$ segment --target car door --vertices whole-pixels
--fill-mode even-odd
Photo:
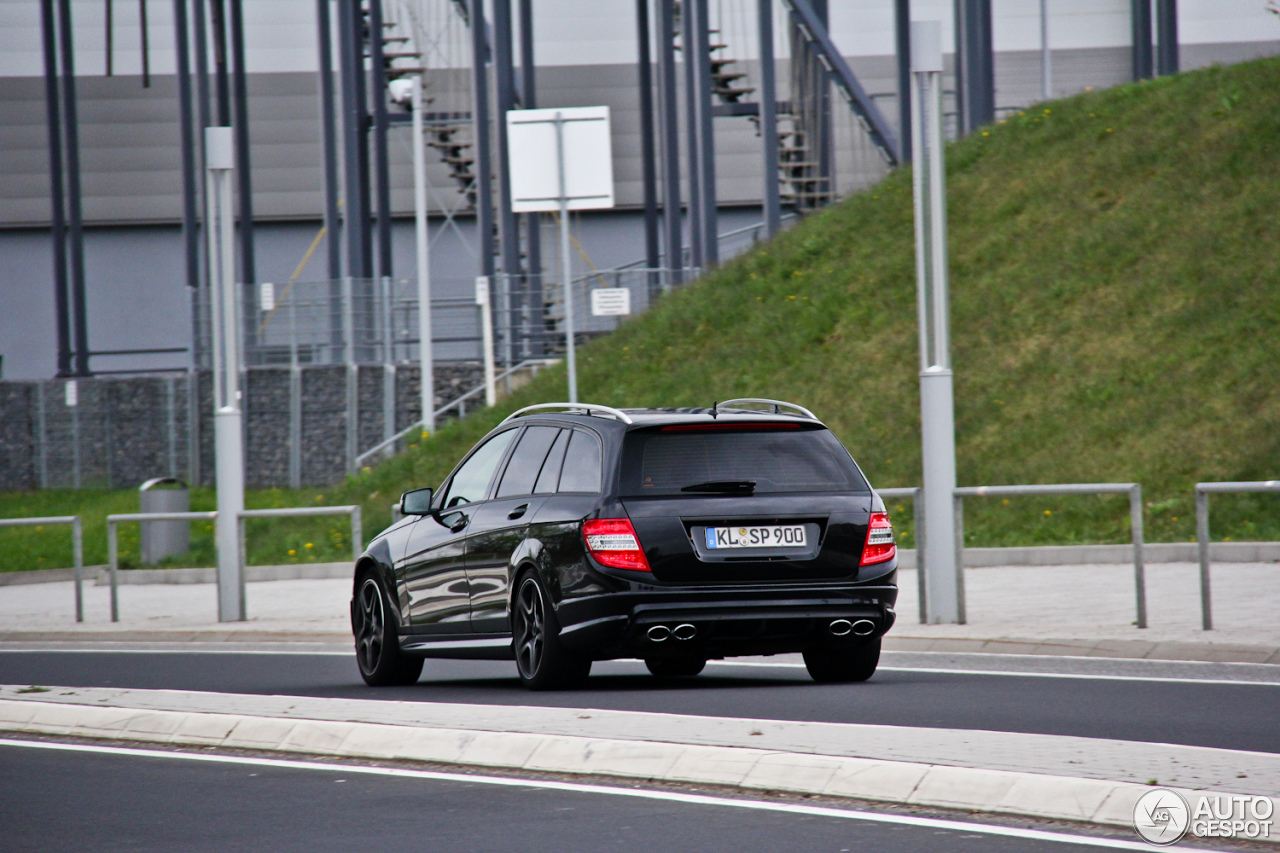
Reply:
[[[404,581],[411,629],[416,633],[454,633],[470,631],[470,595],[465,565],[465,539],[475,513],[489,495],[493,480],[519,430],[511,429],[494,435],[474,450],[445,485],[431,514],[421,517],[410,532],[406,552]]]
[[[534,425],[526,428],[509,457],[492,499],[476,509],[468,529],[465,564],[469,583],[472,630],[479,633],[502,633],[510,630],[507,604],[509,593],[511,557],[526,537],[529,523],[545,498],[533,494],[535,485],[549,454],[563,430],[558,426]]]

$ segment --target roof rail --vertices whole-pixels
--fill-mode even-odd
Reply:
[[[522,415],[536,410],[555,409],[568,409],[571,413],[575,410],[588,415],[597,414],[610,416],[626,424],[632,424],[633,420],[624,412],[618,409],[596,404],[559,402],[561,403],[547,403],[528,406],[514,412],[506,418],[502,423],[515,419]]]
[[[760,398],[737,398],[718,403],[716,408],[740,407],[740,404],[751,404],[772,406],[774,414],[787,414],[780,410],[784,407],[807,418],[814,420],[819,420],[812,412],[805,408],[789,402]]]

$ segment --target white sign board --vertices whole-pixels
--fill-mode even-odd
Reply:
[[[591,291],[591,312],[593,316],[610,316],[631,315],[630,289],[624,288],[601,288]]]
[[[509,145],[509,170],[512,210],[517,213],[560,210],[561,184],[558,134],[562,133],[566,168],[564,186],[568,210],[613,208],[614,200],[609,107],[589,107],[508,111],[506,116]]]

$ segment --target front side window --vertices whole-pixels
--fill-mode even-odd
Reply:
[[[497,468],[518,430],[511,429],[494,436],[477,449],[458,470],[451,481],[443,506],[447,509],[460,505],[484,500],[490,483]]]

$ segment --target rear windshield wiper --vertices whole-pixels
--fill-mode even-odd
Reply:
[[[737,480],[735,481],[712,481],[689,485],[681,488],[681,492],[696,492],[717,493],[751,495],[754,491],[757,482],[749,480]]]

